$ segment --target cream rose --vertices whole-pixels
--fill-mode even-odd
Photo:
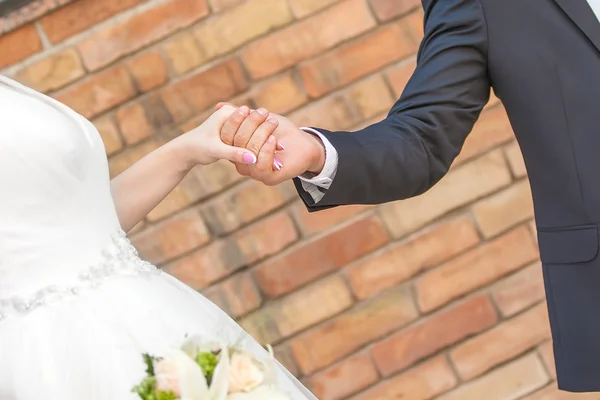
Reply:
[[[177,397],[181,396],[179,377],[179,366],[175,358],[167,359],[169,358],[158,361],[154,365],[154,369],[157,383],[156,386],[159,391],[167,392],[172,391]]]
[[[265,369],[263,364],[255,357],[245,352],[234,352],[231,356],[229,368],[229,393],[234,393],[249,392],[257,388],[264,382],[265,376]]]

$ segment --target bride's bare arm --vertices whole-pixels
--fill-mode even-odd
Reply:
[[[257,159],[255,154],[246,149],[228,146],[223,143],[219,136],[220,128],[226,119],[235,109],[230,107],[225,110],[219,110],[197,128],[175,139],[150,153],[111,181],[111,191],[122,230],[129,231],[162,201],[182,180],[192,168],[198,165],[206,165],[221,159],[226,159],[239,163],[254,164]],[[276,145],[267,140],[272,134],[277,125],[277,121],[257,112],[253,112],[248,116],[248,121],[257,125],[261,135],[266,143],[259,152],[274,152]]]

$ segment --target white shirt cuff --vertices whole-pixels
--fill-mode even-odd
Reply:
[[[312,174],[306,173],[298,177],[301,181],[302,186],[311,196],[316,204],[320,201],[325,194],[325,191],[329,189],[337,172],[338,162],[338,154],[336,150],[326,138],[317,130],[310,128],[303,127],[302,130],[308,133],[318,136],[323,143],[325,148],[325,163],[322,172],[315,176]]]

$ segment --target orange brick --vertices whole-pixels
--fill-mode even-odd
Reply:
[[[388,81],[397,99],[400,97],[413,73],[416,67],[416,57],[411,57],[388,69],[385,74]]]
[[[289,246],[298,240],[298,235],[291,217],[284,212],[280,212],[238,231],[234,235],[234,239],[238,244],[240,250],[244,255],[249,263],[254,263],[275,254]]]
[[[173,67],[174,71],[178,74],[183,74],[190,71],[206,62],[208,58],[204,55],[198,46],[197,42],[191,33],[187,32],[171,40],[164,45],[165,52]]]
[[[367,119],[372,118],[381,113],[389,110],[393,104],[394,100],[383,77],[379,74],[368,77],[357,84],[349,88],[349,94],[353,101],[357,110],[363,119]]]
[[[494,152],[450,171],[444,178],[425,194],[399,202],[388,204],[378,208],[383,220],[394,237],[402,237],[453,210],[491,193],[511,183],[511,176],[504,159],[500,153]]]
[[[382,21],[388,21],[398,17],[420,7],[422,2],[419,0],[370,0],[375,13],[378,19]]]
[[[283,184],[273,187],[266,186],[259,182],[253,181],[240,188],[229,192],[215,199],[203,209],[203,214],[212,231],[216,234],[219,235],[231,232],[282,206],[290,200],[295,194],[291,185],[287,182]]]
[[[69,106],[87,118],[92,118],[111,108],[128,100],[136,95],[136,90],[125,67],[119,66],[106,70],[97,75],[92,76],[60,93],[55,98]]]
[[[270,304],[240,321],[242,327],[261,343],[274,343],[279,341],[311,326],[328,319],[351,306],[353,302],[350,292],[342,277],[336,276],[322,280],[304,288],[278,301]]]
[[[257,287],[249,273],[241,273],[235,275],[216,285],[211,287],[204,292],[204,295],[216,304],[220,308],[233,318],[238,318],[260,307],[261,303],[261,297]]]
[[[544,386],[548,383],[548,378],[541,363],[535,354],[530,354],[503,366],[476,380],[465,384],[454,390],[437,398],[436,400],[454,400],[477,399],[496,400],[517,399],[531,392]]]
[[[246,261],[234,240],[223,240],[221,241],[216,241],[203,248],[192,253],[164,267],[165,271],[167,272],[196,290],[201,290],[206,288],[213,283],[226,277],[246,265]]]
[[[501,281],[496,284],[492,292],[492,296],[502,315],[507,316],[511,316],[519,312],[543,299],[545,295],[542,274],[542,267],[540,262],[537,262],[532,265]]]
[[[354,43],[343,47],[316,59],[303,64],[300,68],[300,72],[310,97],[319,97],[337,88],[375,71],[394,61],[415,53],[419,44],[417,32],[410,32],[411,25],[403,23],[383,28]]]
[[[319,232],[323,231],[351,218],[356,215],[370,208],[369,206],[355,205],[341,207],[337,207],[321,211],[318,213],[309,213],[303,203],[299,202],[292,208],[292,213],[304,236],[309,236]]]
[[[369,386],[378,381],[378,374],[368,353],[361,353],[352,356],[344,360],[338,364],[310,378],[308,381],[313,393],[319,398],[335,400],[341,399],[353,394]]]
[[[118,13],[145,1],[143,0],[79,0],[81,1],[72,2],[64,7],[60,8],[41,19],[41,24],[44,29],[47,36],[52,43],[56,43],[85,30],[98,23],[108,19]]]
[[[305,20],[282,29],[252,43],[242,51],[242,58],[252,77],[258,79],[276,73],[296,64],[302,60],[316,55],[348,39],[359,35],[375,26],[376,22],[370,12],[366,0],[346,0]],[[329,27],[327,30],[322,27]]]
[[[442,357],[438,357],[425,362],[402,374],[391,378],[380,383],[380,384],[356,397],[351,400],[388,400],[392,399],[421,400],[426,400],[431,399],[451,389],[456,385],[457,381],[448,362]]]
[[[151,136],[154,132],[153,128],[149,121],[144,108],[140,103],[132,103],[120,108],[116,113],[116,118],[122,134],[127,144],[132,145],[136,144]]]
[[[238,6],[219,14],[203,23],[197,28],[193,32],[205,56],[212,58],[229,52],[257,37],[289,23],[293,18],[286,0],[262,0],[243,2]]]
[[[162,56],[158,51],[150,51],[134,58],[127,63],[128,68],[133,76],[137,88],[142,92],[146,92],[159,86],[166,82],[168,79],[168,73],[165,61]]]
[[[110,176],[114,177],[118,175],[145,156],[162,145],[162,143],[157,140],[149,140],[135,146],[127,148],[122,152],[110,158],[109,163]]]
[[[0,54],[2,54],[2,58],[0,60],[0,69],[18,62],[42,50],[43,46],[34,25],[30,24],[22,27],[7,34],[0,36]]]
[[[498,238],[459,257],[436,269],[430,271],[417,280],[415,287],[420,308],[426,312],[433,310],[460,296],[487,284],[538,259],[537,249],[526,227],[520,227]]]
[[[72,49],[67,50],[51,55],[25,68],[17,73],[15,78],[24,84],[41,92],[48,92],[59,89],[76,80],[86,75],[76,50]]]
[[[211,9],[215,12],[223,11],[224,10],[230,8],[243,2],[245,0],[209,0],[210,6],[211,4]]]
[[[325,236],[297,247],[283,255],[265,262],[256,269],[256,276],[261,287],[267,296],[276,297],[293,290],[300,286],[317,278],[342,267],[353,260],[382,246],[388,242],[388,236],[379,220],[372,216],[366,216]]]
[[[208,14],[208,7],[205,0],[169,0],[142,13],[133,16],[121,22],[109,26],[95,33],[80,43],[78,47],[86,67],[90,70],[96,70],[109,64],[125,55],[129,54],[179,29],[189,25]]]
[[[373,346],[371,352],[379,369],[384,376],[388,376],[406,368],[414,363],[435,353],[447,346],[463,340],[467,337],[482,331],[494,325],[498,318],[490,299],[486,296],[479,295],[441,312],[388,338]]]
[[[294,339],[291,344],[293,353],[302,372],[308,374],[325,367],[369,343],[391,332],[416,319],[418,315],[408,286],[395,288],[371,300],[361,303],[351,310],[315,329]]]
[[[472,247],[480,241],[476,230],[468,218],[463,218],[447,221],[412,238],[408,241],[384,249],[373,256],[354,264],[347,272],[349,281],[358,298],[364,299],[405,280],[424,270],[432,267],[455,256]]]
[[[221,63],[207,70],[198,73],[192,76],[167,87],[161,91],[162,98],[167,108],[176,121],[182,121],[194,116],[208,107],[214,105],[219,101],[228,101],[233,96],[247,89],[248,83],[246,79],[240,63],[236,58],[232,58]]]
[[[340,1],[341,0],[289,0],[290,5],[294,14],[298,18],[302,18],[321,10],[331,5]]]
[[[122,149],[123,145],[123,141],[118,131],[116,124],[112,118],[107,116],[105,116],[93,121],[93,123],[100,134],[104,143],[105,149],[108,156],[110,156]]]
[[[166,221],[150,227],[146,229],[132,238],[133,243],[140,253],[143,258],[155,264],[159,264],[179,256],[205,244],[210,240],[210,235],[198,211],[193,209],[175,216]]]
[[[480,119],[475,124],[473,130],[466,140],[461,152],[454,162],[455,166],[465,161],[481,154],[501,144],[509,141],[514,138],[514,134],[504,108],[501,105],[482,112]]]
[[[505,154],[513,174],[517,178],[521,178],[527,176],[526,168],[520,148],[516,141],[509,145],[505,149]]]
[[[545,340],[550,338],[550,330],[546,305],[542,303],[520,315],[499,325],[488,331],[460,345],[451,352],[450,357],[460,377],[466,381],[481,375],[498,365],[507,361],[533,348]]]
[[[251,97],[256,105],[267,109],[271,112],[279,114],[286,114],[292,110],[306,103],[308,97],[299,83],[293,79],[293,77],[288,74],[278,77],[258,87],[257,92]]]
[[[478,225],[481,231],[486,238],[495,236],[520,223],[533,218],[534,213],[532,196],[530,186],[528,181],[523,180],[498,193],[477,203],[473,207],[473,214]]]
[[[554,379],[556,379],[556,369],[554,357],[553,346],[553,341],[549,341],[539,346],[538,351],[540,356],[550,375]]]
[[[287,345],[282,345],[274,347],[274,351],[275,357],[291,374],[299,378],[302,376],[301,375],[293,357],[290,347]]]

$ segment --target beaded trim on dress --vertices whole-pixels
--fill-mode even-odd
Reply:
[[[131,243],[123,230],[119,230],[111,237],[112,245],[102,251],[102,261],[85,269],[79,276],[75,285],[65,286],[54,285],[45,287],[37,291],[33,295],[26,298],[16,296],[0,300],[0,321],[12,316],[25,314],[43,305],[56,302],[68,297],[76,296],[83,290],[96,287],[110,277],[128,275],[140,275],[144,276],[160,274],[162,271],[150,263],[140,259],[137,251]]]

